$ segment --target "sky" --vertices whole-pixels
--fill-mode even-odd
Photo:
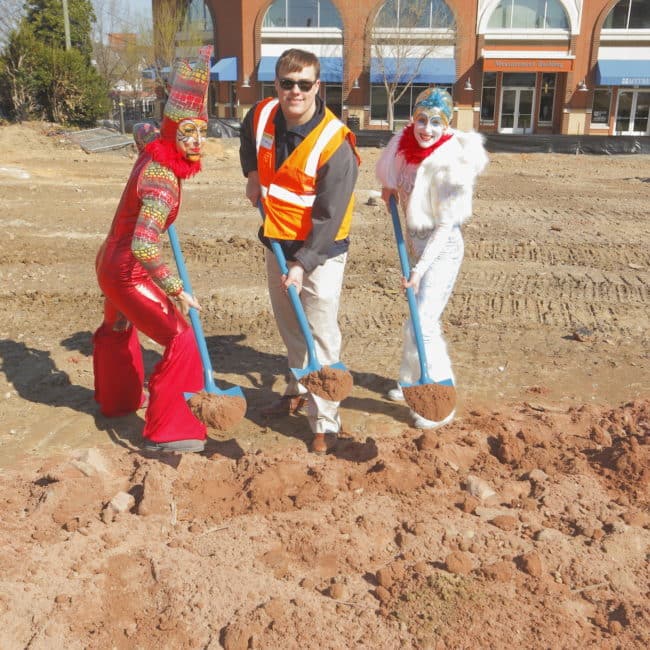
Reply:
[[[143,24],[149,24],[151,21],[151,12],[152,0],[92,0],[93,5],[99,22],[105,26],[104,30],[108,32],[115,31],[131,31],[138,32]]]

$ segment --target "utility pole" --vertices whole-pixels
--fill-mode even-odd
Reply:
[[[64,27],[65,35],[65,49],[70,51],[71,47],[70,26],[69,22],[68,5],[67,0],[62,0],[63,10]]]

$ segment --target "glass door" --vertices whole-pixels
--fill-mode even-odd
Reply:
[[[523,134],[532,132],[532,118],[534,102],[534,90],[530,88],[520,88],[504,87],[502,90],[500,120],[499,123],[499,132],[510,134]]]
[[[646,135],[649,131],[650,91],[642,91],[623,91],[619,92],[616,119],[616,134],[631,135]]]

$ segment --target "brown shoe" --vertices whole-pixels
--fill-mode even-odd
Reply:
[[[337,446],[339,439],[339,434],[328,432],[326,433],[315,433],[310,446],[311,451],[315,454],[320,455],[324,455],[334,450]]]
[[[262,416],[267,418],[274,417],[282,417],[292,415],[297,415],[303,413],[307,400],[306,396],[296,395],[286,395],[281,397],[262,410],[260,412]]]

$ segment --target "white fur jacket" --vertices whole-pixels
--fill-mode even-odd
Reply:
[[[413,270],[421,275],[426,271],[445,245],[452,228],[465,222],[472,215],[472,198],[475,180],[489,161],[483,145],[483,137],[475,132],[451,131],[453,136],[419,164],[408,164],[398,149],[401,132],[393,136],[379,158],[376,168],[376,174],[383,187],[398,191],[402,208],[405,212],[406,224],[410,233],[424,233],[433,230],[429,241],[425,250],[416,251],[421,262]]]

